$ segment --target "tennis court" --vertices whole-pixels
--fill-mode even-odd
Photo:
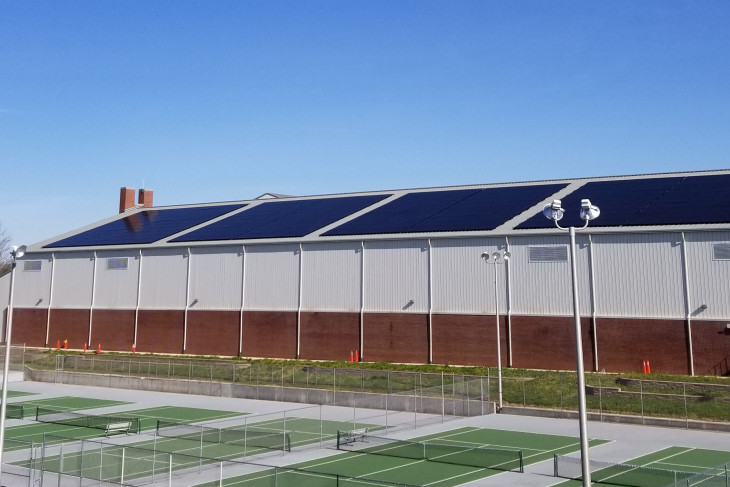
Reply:
[[[319,460],[295,464],[285,468],[280,467],[223,480],[222,485],[230,487],[297,486],[346,485],[424,485],[440,487],[451,487],[507,471],[521,472],[523,465],[552,458],[555,453],[569,453],[579,449],[579,441],[575,438],[551,435],[469,427],[465,427],[442,433],[424,436],[405,441],[372,436],[368,430],[361,442],[363,447],[357,451],[350,451]],[[221,482],[200,483],[198,487],[211,487]],[[592,440],[591,446],[606,442],[602,440]]]
[[[728,465],[730,461],[730,451],[711,450],[699,448],[677,447],[670,447],[618,464],[591,460],[591,480],[594,485],[619,485],[637,487],[664,487],[676,485],[688,486],[697,485],[708,487],[719,485],[725,487],[730,484],[728,473]],[[580,460],[576,458],[559,458],[556,464],[556,475],[563,477],[572,477],[576,479],[560,483],[559,487],[582,486]]]

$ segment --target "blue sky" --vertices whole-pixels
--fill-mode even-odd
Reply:
[[[0,0],[0,160],[4,182],[0,196],[0,222],[16,244],[31,244],[116,214],[120,186],[153,188],[156,205],[247,199],[268,192],[298,195],[559,178],[729,168],[730,157],[730,3],[726,0],[586,1],[272,0],[132,0],[42,1]]]

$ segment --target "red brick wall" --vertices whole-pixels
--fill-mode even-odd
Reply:
[[[690,372],[689,367],[686,328],[684,320],[661,320],[614,318],[598,318],[596,323],[599,365],[599,370],[604,369],[608,372],[632,371],[641,373],[643,360],[649,360],[652,372],[686,374]]]
[[[68,349],[82,349],[84,343],[88,341],[89,335],[89,323],[90,315],[88,309],[52,309],[50,310],[49,341],[48,346],[54,349],[58,344],[59,339],[61,348],[64,348],[64,340],[68,340]]]
[[[171,353],[182,353],[183,349],[184,317],[184,311],[180,310],[139,310],[138,317],[137,344],[137,351],[144,352]]]
[[[135,310],[122,310],[94,309],[92,316],[92,326],[91,341],[88,345],[89,349],[96,350],[99,345],[101,345],[102,350],[124,351],[129,352],[134,344],[134,330]]]
[[[496,328],[495,318],[491,316],[455,315],[432,315],[433,351],[433,362],[440,364],[486,366],[496,366]],[[500,335],[502,364],[506,366],[508,358],[508,339],[505,316],[500,316]]]
[[[513,361],[512,366],[518,368],[553,369],[562,370],[574,370],[576,366],[574,331],[574,322],[572,317],[511,316],[511,332]],[[584,369],[590,372],[593,368],[593,359],[590,318],[581,318],[584,365]]]
[[[44,347],[46,343],[47,309],[25,308],[13,308],[13,323],[11,340],[13,344],[24,344],[31,347]]]
[[[240,311],[228,311],[188,310],[187,337],[187,348],[186,353],[200,355],[238,356],[238,348],[240,328]]]
[[[370,362],[427,363],[429,358],[428,353],[428,315],[410,314],[371,313],[364,315],[364,342],[363,359]]]
[[[297,325],[297,312],[289,312],[243,311],[242,357],[296,358]]]
[[[697,321],[693,320],[691,326],[692,330],[692,345],[693,349],[695,374],[700,375],[730,375],[730,332],[726,332],[726,324],[729,321]]]
[[[322,312],[301,312],[300,356],[304,359],[325,360],[349,360],[350,352],[359,349],[360,319],[358,313]]]

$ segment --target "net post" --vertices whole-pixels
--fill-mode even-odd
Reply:
[[[341,448],[340,449],[341,433],[339,429],[337,432],[337,449],[340,450]]]
[[[63,471],[63,462],[64,458],[63,453],[63,441],[60,445],[59,459],[58,486],[59,487],[61,486],[61,475]]]
[[[559,477],[558,464],[558,455],[556,454],[554,454],[554,477]]]
[[[126,451],[126,447],[123,446],[122,449],[121,474],[120,472],[120,484],[124,485],[124,477],[125,465]],[[131,360],[130,363],[131,365]]]
[[[519,450],[518,455],[519,453],[519,471],[520,473],[524,473],[524,469],[523,454],[522,450]]]

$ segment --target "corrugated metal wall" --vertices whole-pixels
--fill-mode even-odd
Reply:
[[[571,267],[569,249],[570,237],[566,234],[558,236],[538,236],[510,238],[509,250],[512,254],[510,266],[512,313],[523,315],[538,315],[569,316],[573,314]],[[579,300],[581,315],[591,315],[591,303],[588,235],[576,235]],[[530,262],[530,247],[565,247],[568,252],[568,259],[560,262]]]
[[[494,314],[495,309],[494,296],[494,266],[483,261],[481,257],[482,252],[505,251],[505,239],[473,238],[475,239],[454,239],[432,240],[433,312],[459,314]],[[506,265],[497,263],[500,314],[505,314],[507,310],[507,294]]]
[[[96,266],[94,307],[100,309],[132,309],[136,308],[139,267],[139,252],[133,251],[98,251],[97,256],[98,261]],[[126,259],[127,268],[118,268],[109,262],[119,258]]]
[[[693,318],[702,319],[730,319],[730,260],[715,260],[713,254],[713,246],[718,243],[730,243],[730,232],[698,232],[686,234],[688,268],[690,296],[690,313]],[[708,306],[702,309],[703,304]]]
[[[242,298],[243,250],[241,246],[228,246],[209,248],[191,249],[192,257],[191,265],[189,305],[191,309],[200,310],[240,310]]]
[[[427,240],[415,240],[411,241],[395,241],[365,242],[365,312],[407,312],[423,313],[428,312],[428,281],[429,249]]]
[[[55,259],[54,266],[52,306],[56,308],[87,309],[91,307],[92,299],[92,289],[95,261],[93,252],[72,252],[74,253],[58,254]]]
[[[433,239],[431,256],[427,239],[366,242],[364,254],[360,242],[317,243],[303,245],[301,277],[299,244],[207,247],[191,250],[189,309],[214,310],[239,310],[243,300],[246,310],[296,311],[302,279],[302,310],[356,312],[360,310],[364,266],[365,312],[426,313],[429,309],[429,266],[433,279],[432,310],[437,313],[468,314],[493,313],[493,268],[479,258],[483,251],[505,250],[505,238]],[[684,293],[683,247],[681,233],[609,234],[592,235],[592,250],[587,233],[577,235],[581,315],[592,315],[591,277],[594,281],[597,317],[685,319],[687,312]],[[98,251],[95,276],[93,252],[55,252],[55,268],[51,254],[28,254],[17,263],[15,288],[15,308],[90,308],[93,282],[95,309],[133,309],[136,305],[140,262],[138,250],[122,251]],[[508,301],[506,290],[509,281],[511,312],[516,315],[571,316],[572,312],[570,262],[529,262],[530,247],[568,247],[568,234],[509,238],[509,277],[505,266],[499,265],[500,313],[506,313]],[[699,319],[730,319],[730,260],[713,260],[713,244],[730,241],[730,232],[689,232],[685,233],[691,317]],[[187,248],[144,250],[141,261],[141,309],[184,309],[188,283]],[[128,257],[127,270],[107,269],[107,258]],[[7,303],[9,292],[9,275],[0,294]],[[35,261],[37,265],[24,269],[26,261]],[[596,267],[590,273],[590,254]],[[53,297],[49,294],[53,275]]]
[[[145,250],[142,255],[142,265],[140,307],[146,309],[184,309],[187,287],[188,260],[187,249],[181,248]]]
[[[684,289],[683,282],[681,234],[673,233],[653,233],[646,234],[596,235],[593,239],[596,250],[594,258],[596,269],[596,291],[598,316],[609,317],[683,318],[685,314]]]
[[[361,284],[362,248],[360,242],[342,242],[327,244],[308,244],[303,246],[302,283],[302,309],[310,311],[346,311],[355,312],[360,310],[361,302]]]
[[[48,254],[38,255],[26,254],[25,257],[17,262],[14,287],[14,307],[23,308],[48,308],[50,300],[50,284],[53,265],[53,260],[52,255]],[[41,270],[26,270],[24,263],[27,261],[39,261],[41,266]]]
[[[244,290],[244,309],[249,310],[297,310],[299,298],[299,245],[262,245],[260,246],[246,246]]]

